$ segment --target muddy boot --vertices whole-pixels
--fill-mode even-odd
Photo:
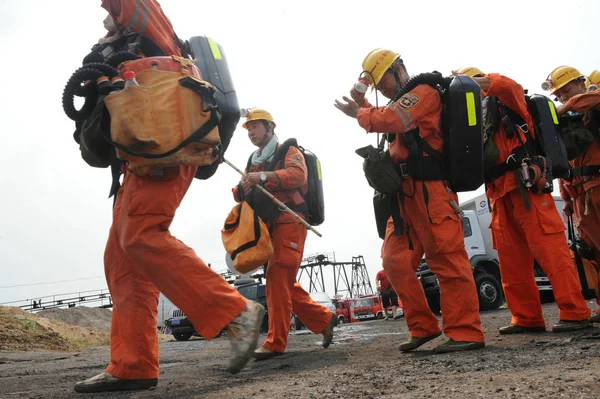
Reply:
[[[116,377],[107,372],[104,372],[100,374],[75,384],[74,390],[79,393],[94,393],[111,391],[130,390],[145,390],[157,386],[158,379],[124,379]]]
[[[231,322],[227,327],[227,335],[231,343],[231,350],[230,361],[227,369],[230,373],[235,374],[241,370],[251,358],[254,350],[256,348],[261,326],[265,311],[264,307],[256,302],[248,300],[246,309]]]
[[[408,352],[413,350],[438,337],[442,334],[441,331],[437,333],[430,336],[424,337],[409,337],[409,339],[400,345],[399,348],[402,352]]]
[[[469,350],[479,349],[485,347],[485,342],[458,341],[450,339],[437,347],[433,350],[437,353],[444,353],[460,351]]]
[[[532,327],[525,327],[517,325],[511,323],[509,326],[507,326],[499,328],[499,333],[502,334],[518,334],[525,333],[540,332],[544,332],[546,331],[546,327],[542,326]]]
[[[552,331],[554,333],[570,332],[585,329],[589,326],[590,322],[588,318],[583,320],[577,321],[563,320],[559,320],[559,322],[553,326]]]
[[[334,328],[336,320],[336,315],[332,314],[330,322],[323,332],[322,331],[323,336],[322,345],[323,348],[328,348],[331,344],[333,340],[334,332]]]
[[[588,319],[590,323],[600,323],[600,313],[597,314],[593,316]]]
[[[260,348],[254,351],[253,355],[254,359],[259,360],[265,360],[285,354],[282,352],[276,352],[269,349],[264,346],[261,346]]]

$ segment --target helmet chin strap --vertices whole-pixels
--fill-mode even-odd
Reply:
[[[272,135],[269,134],[272,130],[269,128],[266,132],[263,138],[263,139],[259,145],[259,148],[264,148],[268,143],[272,136]]]
[[[394,63],[391,68],[396,82],[396,97],[400,92],[401,90],[403,85],[402,85],[400,80],[400,76],[398,72],[396,67],[396,63]]]

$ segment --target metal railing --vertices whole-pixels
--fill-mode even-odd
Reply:
[[[91,307],[111,308],[113,305],[111,296],[107,288],[97,290],[92,290],[45,296],[33,299],[29,299],[0,303],[3,306],[14,306],[26,311],[35,312],[42,310],[60,308],[70,308],[84,304]]]

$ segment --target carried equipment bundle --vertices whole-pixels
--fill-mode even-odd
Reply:
[[[172,56],[142,58],[131,52],[126,51],[113,54],[102,63],[88,63],[79,68],[70,78],[63,93],[63,110],[76,124],[75,139],[80,146],[82,157],[90,166],[107,168],[116,157],[127,162],[127,169],[139,176],[148,175],[164,167],[179,165],[194,165],[199,167],[196,178],[206,179],[214,174],[230,141],[240,116],[238,104],[222,49],[217,43],[206,37],[193,37],[181,50],[188,49],[194,59]],[[138,86],[123,88],[123,80],[119,77],[126,71],[136,71]],[[85,97],[85,104],[78,110],[74,108],[74,96]]]

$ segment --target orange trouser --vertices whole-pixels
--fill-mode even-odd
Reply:
[[[164,175],[140,178],[131,173],[126,173],[113,210],[113,221],[104,256],[106,278],[113,302],[110,344],[111,348],[111,361],[106,371],[118,377],[130,379],[155,379],[159,375],[157,321],[159,290],[184,312],[199,333],[208,339],[212,338],[245,308],[246,300],[218,274],[212,270],[187,246],[170,234],[169,227],[178,207],[194,177],[196,167],[175,167],[166,169]]]
[[[394,224],[391,217],[388,221],[386,235],[382,249],[383,267],[391,283],[402,302],[407,324],[411,337],[424,337],[438,333],[440,329],[437,318],[430,310],[421,284],[415,273],[425,252],[430,270],[437,275],[439,281],[444,334],[456,341],[484,342],[484,337],[479,314],[479,303],[469,260],[464,245],[462,223],[450,205],[450,199],[458,200],[456,194],[449,194],[441,181],[429,181],[425,183],[429,199],[426,206],[423,194],[423,182],[406,179],[403,184],[403,189],[406,194],[404,207],[401,212],[404,223],[404,234],[400,236],[394,235]],[[413,244],[415,250],[409,250],[409,237]]]
[[[321,333],[331,321],[331,312],[325,307],[314,302],[300,284],[295,282],[302,259],[307,230],[303,224],[295,222],[275,223],[271,234],[274,250],[274,254],[267,266],[266,277],[266,287],[269,327],[267,339],[263,345],[270,350],[278,352],[285,352],[290,326],[291,314],[292,310],[310,331],[317,334]]]
[[[590,189],[584,194],[579,194],[574,202],[574,208],[575,216],[578,221],[578,233],[583,240],[594,249],[596,256],[596,261],[600,261],[600,186]],[[596,269],[598,264],[583,258],[583,264],[585,271],[589,288],[595,289],[597,297],[596,300],[600,306],[600,270]],[[600,314],[600,308],[596,311]],[[587,215],[586,212],[586,201],[587,203]]]
[[[491,227],[494,246],[498,252],[502,282],[507,303],[512,315],[511,323],[525,327],[538,327],[545,326],[538,289],[535,280],[533,267],[535,258],[551,282],[555,299],[558,306],[560,320],[581,320],[590,316],[590,312],[581,293],[581,288],[575,268],[571,259],[564,231],[565,227],[557,210],[551,194],[537,194],[527,193],[531,207],[530,211],[526,209],[520,190],[516,189],[509,192],[502,197],[491,201],[492,211]]]

